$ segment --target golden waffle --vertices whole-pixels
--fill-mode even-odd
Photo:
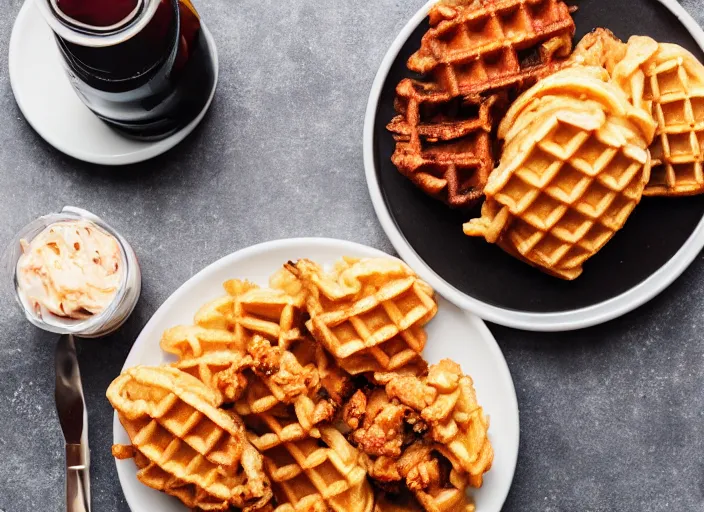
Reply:
[[[162,350],[175,355],[180,358],[189,358],[198,357],[206,353],[221,351],[230,352],[243,352],[246,346],[245,342],[228,329],[214,328],[206,328],[199,325],[182,325],[168,329],[163,333],[160,344]]]
[[[248,384],[248,380],[245,375],[245,371],[255,366],[255,362],[251,356],[232,351],[215,351],[205,353],[197,357],[183,358],[176,362],[172,366],[195,377],[213,390],[219,393],[219,403],[232,403],[239,399]]]
[[[161,348],[166,352],[176,355],[179,361],[174,365],[187,372],[221,393],[223,402],[235,402],[246,385],[243,371],[253,365],[252,359],[244,356],[253,339],[262,337],[284,348],[302,337],[301,328],[301,303],[281,290],[262,288],[246,281],[230,280],[223,285],[229,294],[208,303],[197,312],[194,318],[195,325],[174,327],[164,332],[161,341]]]
[[[464,232],[470,236],[481,236],[491,243],[496,243],[509,253],[553,275],[572,280],[581,274],[583,263],[603,247],[623,225],[639,201],[650,174],[650,156],[647,150],[654,136],[655,124],[648,112],[633,106],[619,88],[607,82],[609,76],[604,69],[577,66],[563,70],[541,81],[516,101],[499,127],[499,136],[506,140],[500,164],[490,177],[485,191],[487,199],[482,208],[482,217],[464,224]]]
[[[261,288],[236,280],[225,282],[225,288],[231,296],[235,297],[234,315],[235,319],[235,332],[249,340],[255,333],[286,349],[290,343],[301,338],[301,303],[295,298],[283,291],[270,288]],[[244,293],[240,292],[244,289]]]
[[[651,112],[657,124],[656,136],[650,148],[652,160],[651,178],[643,194],[649,196],[683,196],[704,193],[704,174],[702,166],[704,162],[704,66],[688,51],[677,45],[657,42],[649,37],[637,36],[631,37],[626,45],[605,29],[599,29],[583,39],[576,48],[573,60],[603,67],[611,74],[613,82],[625,91],[634,105]]]
[[[205,353],[219,350],[244,351],[254,335],[259,335],[284,347],[293,341],[301,338],[301,313],[300,306],[295,299],[283,291],[259,287],[251,283],[237,280],[233,280],[223,283],[228,295],[207,303],[194,316],[194,326],[178,326],[167,330],[162,337],[161,346],[163,350],[180,358],[197,357]]]
[[[455,100],[446,92],[438,89],[436,85],[405,79],[397,87],[396,109],[399,114],[386,126],[394,135],[396,146],[392,161],[399,171],[427,194],[457,208],[472,206],[483,196],[483,189],[494,164],[490,134],[493,126],[492,109],[497,99],[496,95],[485,98],[459,98]]]
[[[306,324],[313,336],[334,356],[341,367],[352,374],[366,372],[399,371],[412,368],[422,372],[425,366],[420,355],[425,345],[426,335],[423,326],[438,312],[432,289],[399,260],[383,258],[359,259],[347,258],[340,262],[333,274],[327,274],[318,265],[307,260],[286,264],[287,268],[300,279],[307,292],[307,308],[311,318]]]
[[[479,0],[472,2],[441,2],[430,10],[430,18],[434,24],[422,39],[421,48],[409,58],[408,65],[410,70],[431,76],[434,83],[454,97],[474,95],[507,88],[525,89],[539,79],[557,70],[571,51],[575,26],[568,7],[562,0]]]
[[[206,490],[181,479],[165,471],[157,464],[152,462],[139,451],[130,446],[114,445],[113,450],[113,455],[120,460],[129,458],[133,458],[138,469],[137,476],[138,480],[147,486],[175,497],[182,501],[186,507],[200,511],[216,511],[231,510],[230,504],[217,496],[210,493]],[[223,481],[225,485],[232,485]]]
[[[219,396],[194,377],[174,368],[137,366],[126,371],[113,381],[107,391],[107,397],[117,412],[134,448],[150,462],[141,459],[141,481],[154,488],[172,493],[178,497],[185,496],[180,490],[180,481],[192,486],[187,495],[195,501],[187,505],[214,510],[227,510],[232,506],[248,510],[259,508],[271,498],[270,484],[262,469],[262,458],[247,441],[241,420],[217,408]],[[116,446],[117,453],[123,450]]]
[[[343,512],[370,512],[373,506],[373,495],[364,470],[357,462],[358,453],[333,426],[321,426],[308,433],[290,416],[266,415],[246,417],[249,441],[264,455],[264,466],[273,486],[276,512],[308,511],[313,510]]]
[[[612,73],[614,81],[624,85],[634,103],[651,111],[657,123],[657,133],[651,149],[652,161],[651,178],[644,192],[647,196],[683,196],[704,193],[704,66],[689,52],[676,44],[658,43],[650,38],[640,36],[629,39],[625,58],[614,66]]]

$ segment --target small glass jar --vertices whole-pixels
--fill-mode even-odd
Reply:
[[[97,216],[83,209],[67,206],[59,213],[50,214],[39,218],[27,225],[14,237],[6,251],[4,259],[7,282],[11,282],[16,300],[31,323],[44,330],[60,334],[71,334],[86,338],[94,338],[104,336],[117,330],[131,314],[135,307],[141,292],[141,271],[135,254],[131,246],[119,233]],[[120,251],[120,258],[123,270],[119,287],[115,296],[107,307],[101,312],[84,319],[74,319],[50,315],[39,316],[20,291],[17,273],[18,264],[22,254],[21,239],[30,242],[52,224],[66,221],[87,221],[116,240]]]

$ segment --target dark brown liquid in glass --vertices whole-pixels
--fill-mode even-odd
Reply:
[[[72,84],[85,104],[105,122],[128,136],[145,140],[157,140],[167,137],[182,128],[196,117],[206,105],[215,80],[214,62],[197,14],[189,0],[161,0],[153,17],[140,32],[123,42],[108,47],[89,47],[72,43],[57,36],[58,45],[65,59]],[[131,14],[137,6],[136,0],[59,0],[58,7],[72,19],[96,27],[103,27],[118,24]]]

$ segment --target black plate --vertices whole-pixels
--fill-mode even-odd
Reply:
[[[530,313],[554,313],[579,309],[598,304],[624,293],[645,280],[672,258],[690,236],[704,215],[704,197],[676,198],[644,198],[626,224],[600,252],[585,263],[583,275],[571,283],[551,277],[509,256],[497,247],[479,238],[469,238],[462,233],[462,225],[467,219],[480,216],[479,208],[469,213],[449,210],[444,204],[427,197],[398,172],[390,160],[394,147],[394,140],[385,127],[395,114],[393,105],[396,85],[402,78],[415,76],[405,68],[408,57],[419,48],[421,38],[429,27],[426,18],[409,37],[391,67],[382,89],[377,109],[374,128],[374,160],[378,180],[388,210],[400,232],[422,260],[441,277],[463,293],[490,305],[505,309]],[[672,12],[655,0],[580,0],[574,18],[577,29],[575,42],[596,27],[607,27],[623,40],[635,34],[647,35],[659,41],[680,44],[704,62],[704,53],[685,27]]]

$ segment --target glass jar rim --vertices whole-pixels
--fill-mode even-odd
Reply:
[[[161,0],[138,0],[135,10],[120,22],[114,25],[104,27],[94,26],[82,23],[63,14],[55,4],[55,0],[35,0],[35,4],[44,18],[56,35],[69,42],[83,46],[94,47],[107,47],[126,41],[144,29],[154,16]]]

